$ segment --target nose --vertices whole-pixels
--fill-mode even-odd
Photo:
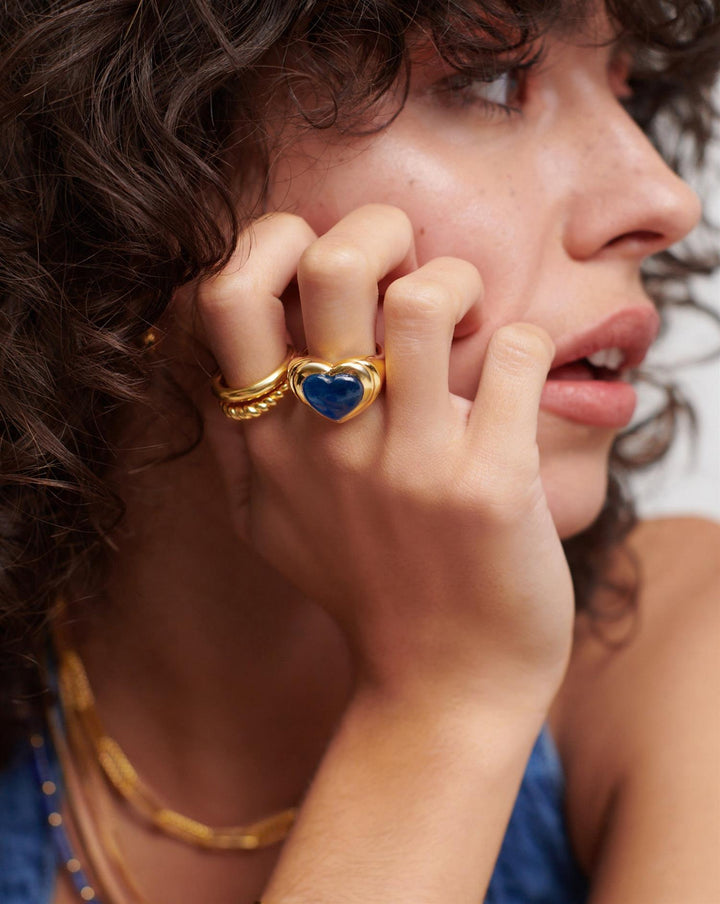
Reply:
[[[589,117],[586,108],[580,136],[575,134],[577,167],[574,171],[575,184],[564,224],[564,244],[568,255],[579,260],[587,260],[600,254],[639,260],[663,250],[685,237],[700,222],[701,204],[697,194],[665,162],[644,133],[615,97],[605,98],[595,105]]]

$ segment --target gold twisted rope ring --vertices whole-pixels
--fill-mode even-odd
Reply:
[[[259,417],[271,410],[289,392],[288,367],[296,351],[288,344],[286,351],[286,356],[282,363],[268,376],[248,386],[240,388],[232,388],[227,386],[222,373],[218,372],[212,380],[212,391],[218,399],[223,414],[230,419],[244,421]]]

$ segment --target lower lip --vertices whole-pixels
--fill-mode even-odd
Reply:
[[[619,380],[610,381],[600,380],[558,380],[548,379],[545,384],[541,395],[540,408],[575,422],[601,427],[620,429],[628,425],[636,408],[637,398],[635,389],[629,384]]]

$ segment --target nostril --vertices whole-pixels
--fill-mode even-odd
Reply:
[[[655,244],[659,240],[663,240],[663,235],[659,232],[647,230],[635,230],[616,237],[607,243],[606,247],[611,247],[623,243],[630,243]]]

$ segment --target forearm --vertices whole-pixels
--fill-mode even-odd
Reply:
[[[374,695],[360,695],[352,702],[311,786],[298,821],[264,894],[265,904],[365,904],[386,901],[396,904],[476,904],[483,899],[528,757],[542,722],[542,708],[515,712],[494,710],[466,702],[437,707]]]

